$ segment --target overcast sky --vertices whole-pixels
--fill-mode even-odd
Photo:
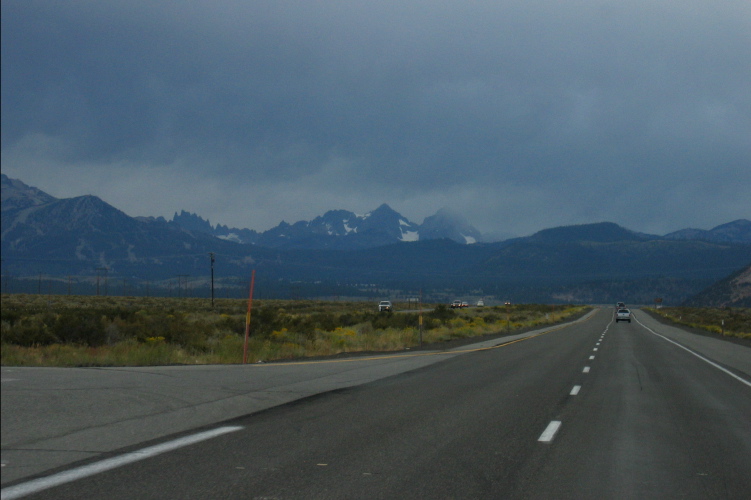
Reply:
[[[687,227],[707,229],[739,218],[751,218],[751,3],[747,0],[512,0],[472,1],[346,0],[66,1],[2,0],[2,172],[60,198],[94,194],[130,215],[170,216],[183,208],[219,224],[263,230],[285,221],[309,220],[334,208],[366,213],[384,202],[417,224],[443,207],[461,213],[482,232],[524,235],[553,226],[610,221],[638,231],[661,234]]]

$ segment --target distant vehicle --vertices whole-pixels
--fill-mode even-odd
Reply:
[[[622,309],[627,307],[626,306],[624,302],[617,302],[616,306],[616,310]]]
[[[469,305],[468,302],[464,301],[460,303],[462,308],[466,308],[470,306]]]
[[[477,301],[476,306],[479,307],[484,307],[484,301],[481,299]]]
[[[458,300],[456,300],[452,302],[453,303],[449,306],[453,309],[462,307],[462,301]]]
[[[381,301],[378,306],[378,311],[381,312],[391,312],[393,311],[393,307],[391,302],[389,301]]]
[[[622,308],[617,311],[616,316],[616,322],[623,321],[631,322],[631,313],[627,308]]]

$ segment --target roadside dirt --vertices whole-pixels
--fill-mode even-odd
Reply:
[[[369,351],[345,352],[330,356],[325,356],[298,358],[295,360],[310,360],[350,358],[364,356],[382,355],[392,353],[431,351],[446,351],[465,346],[490,340],[499,339],[544,328],[539,324],[538,326],[516,329],[509,332],[503,330],[479,336],[460,338],[437,342],[429,343],[425,343],[421,346],[412,346],[408,348],[395,351]],[[570,322],[580,318],[592,310],[588,309],[581,313],[570,317],[563,321],[546,325],[544,327],[554,326],[560,324]],[[287,359],[279,362],[284,362],[295,361]]]
[[[648,310],[642,309],[641,311],[646,313],[662,324],[676,327],[695,334],[713,338],[749,347],[751,347],[751,339],[723,335],[698,328],[690,327],[676,323],[660,315]]]

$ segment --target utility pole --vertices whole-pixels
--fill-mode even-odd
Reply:
[[[108,268],[106,267],[98,267],[100,268],[96,268],[97,274],[97,297],[99,294],[100,289],[99,287],[100,271],[104,271],[104,295],[107,296],[108,294],[108,280],[107,282]]]
[[[210,252],[209,254],[210,258],[211,270],[211,303],[212,309],[214,306],[214,268],[215,256],[214,252]]]
[[[505,302],[506,307],[507,317],[507,333],[510,333],[510,307],[511,303],[508,301]]]
[[[178,297],[182,296],[181,295],[181,290],[182,278],[185,278],[185,286],[186,292],[185,296],[187,296],[187,286],[188,282],[187,278],[191,275],[187,274],[182,274],[184,275],[177,275],[178,279]]]
[[[422,348],[423,344],[423,322],[422,299],[422,289],[420,289],[419,302],[419,338],[420,348]]]

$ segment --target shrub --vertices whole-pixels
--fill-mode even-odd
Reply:
[[[435,319],[443,325],[446,325],[452,318],[456,317],[457,314],[455,310],[449,309],[445,304],[440,304],[433,309],[433,311],[427,313],[426,316],[429,318]]]
[[[57,338],[59,342],[84,345],[94,347],[107,344],[107,337],[106,330],[102,323],[102,318],[95,316],[97,312],[89,312],[83,313],[79,311],[64,311],[58,315],[52,325],[52,332]]]
[[[31,346],[47,345],[55,343],[59,341],[48,325],[49,318],[45,318],[43,315],[36,314],[27,317],[23,317],[16,320],[15,324],[3,323],[8,326],[2,329],[2,342],[7,343],[30,347]]]
[[[242,361],[247,303],[241,300],[218,300],[215,309],[208,307],[205,300],[186,298],[47,297],[4,295],[0,331],[4,361],[11,359],[13,364],[72,366],[142,365],[180,363],[238,363]],[[418,315],[414,313],[380,314],[373,310],[372,304],[361,302],[283,301],[261,301],[252,310],[250,338],[248,345],[249,361],[335,354],[339,352],[364,350],[375,351],[402,349],[419,343]],[[432,342],[459,337],[468,337],[500,330],[498,322],[506,326],[506,308],[471,309],[456,311],[439,304],[434,310],[423,313],[423,342]],[[550,306],[518,306],[511,307],[516,327],[546,322]],[[574,309],[559,307],[552,316],[558,319]]]
[[[677,307],[673,308],[650,309],[651,311],[677,323],[716,333],[743,338],[751,338],[751,309],[747,308],[698,308]]]

